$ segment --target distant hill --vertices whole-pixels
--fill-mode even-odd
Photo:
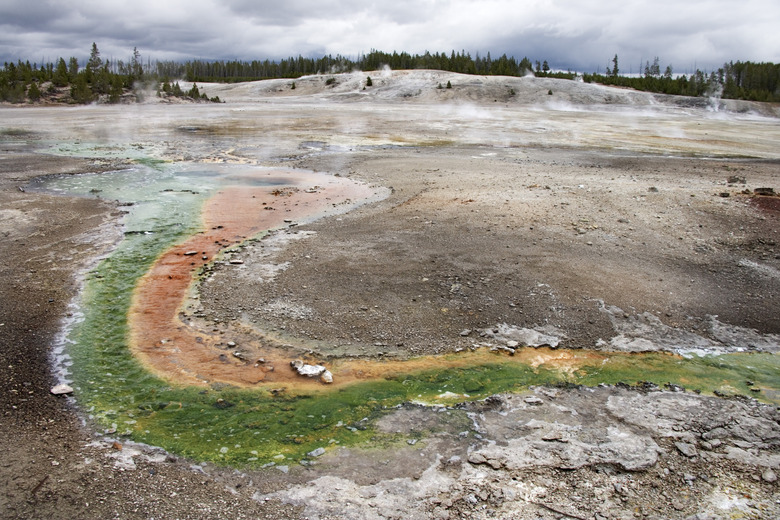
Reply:
[[[588,106],[617,107],[648,107],[676,109],[684,108],[741,113],[749,112],[772,117],[780,117],[780,107],[774,104],[716,98],[667,95],[565,79],[503,76],[480,76],[433,70],[404,70],[392,71],[387,69],[370,73],[360,72],[303,76],[295,79],[277,79],[239,83],[197,83],[201,90],[226,102],[249,102],[294,97],[305,103],[308,96],[319,100],[324,97],[336,102],[466,103],[487,104],[495,103],[546,106],[564,110]],[[182,89],[191,88],[192,83],[182,82]]]

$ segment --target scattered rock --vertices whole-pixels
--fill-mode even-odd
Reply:
[[[474,452],[470,454],[467,461],[473,464],[483,464],[487,462],[487,460],[483,454],[479,452]]]
[[[543,400],[538,397],[534,396],[529,396],[525,398],[524,397],[524,402],[527,404],[534,406],[541,406],[544,402]]]
[[[777,481],[777,476],[775,472],[770,468],[767,468],[762,474],[761,476],[764,481],[771,483],[773,483]]]
[[[306,454],[309,456],[312,457],[319,457],[323,455],[326,451],[323,447],[320,447]]]
[[[333,377],[331,372],[321,365],[311,365],[304,363],[301,359],[297,359],[290,362],[291,367],[296,370],[299,375],[309,377],[319,377],[323,383],[329,384],[333,382]]]
[[[325,366],[319,365],[304,365],[297,369],[298,373],[303,376],[314,377],[322,375],[326,370]]]
[[[765,188],[756,188],[754,191],[755,195],[773,196],[775,195],[775,190],[772,188],[763,187]]]
[[[66,395],[71,394],[75,391],[73,388],[65,384],[60,384],[51,388],[50,392],[54,395]]]
[[[518,327],[502,323],[492,328],[482,329],[480,334],[486,337],[491,337],[508,345],[511,340],[517,346],[528,346],[532,347],[547,346],[555,348],[559,345],[560,341],[559,337],[547,334],[533,329]]]

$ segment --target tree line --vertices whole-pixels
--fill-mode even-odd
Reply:
[[[95,43],[93,43],[89,59],[83,68],[74,56],[67,61],[63,58],[39,66],[28,61],[6,62],[0,72],[0,101],[16,103],[47,101],[55,103],[87,104],[97,101],[109,103],[118,103],[125,99],[138,102],[151,90],[161,97],[178,97],[192,100],[220,102],[218,97],[210,99],[194,85],[185,93],[176,82],[170,84],[168,76],[162,76],[151,70],[151,64],[143,65],[139,51],[135,47],[128,62],[103,60]]]
[[[699,97],[717,95],[723,98],[768,102],[780,102],[780,64],[731,61],[714,71],[707,73],[697,69],[694,73],[687,75],[675,75],[672,65],[667,65],[662,74],[659,57],[655,57],[652,63],[647,60],[642,74],[638,76],[621,76],[616,54],[612,61],[612,67],[608,66],[605,74],[583,74],[583,81],[632,88],[638,90],[668,94]]]
[[[292,57],[276,61],[265,60],[241,61],[210,61],[196,60],[179,64],[171,63],[165,64],[166,74],[183,76],[188,81],[213,82],[238,82],[277,78],[287,78],[294,79],[305,75],[346,72],[355,70],[366,71],[378,70],[386,66],[395,70],[422,69],[433,69],[465,74],[488,75],[521,76],[530,73],[545,76],[573,79],[576,74],[569,72],[553,72],[546,61],[533,64],[526,56],[519,61],[504,54],[496,59],[491,58],[490,53],[481,58],[478,52],[474,58],[466,51],[446,53],[434,53],[426,52],[422,55],[396,52],[390,53],[373,50],[354,59],[339,55],[335,56],[329,55],[317,58]]]
[[[386,66],[392,69],[433,69],[465,74],[484,75],[523,76],[532,72],[535,76],[571,79],[577,78],[577,73],[553,71],[546,60],[533,62],[526,57],[519,60],[504,54],[497,58],[477,54],[473,57],[465,51],[458,52],[413,54],[373,50],[354,59],[339,55],[316,58],[293,57],[279,60],[228,61],[218,60],[163,61],[143,62],[136,47],[127,62],[102,60],[97,45],[93,43],[89,59],[83,68],[75,57],[39,65],[28,62],[6,63],[0,73],[0,101],[18,103],[43,101],[73,103],[90,103],[95,101],[118,103],[124,99],[139,100],[150,91],[161,97],[178,97],[201,101],[220,101],[217,97],[210,99],[195,86],[185,92],[178,86],[177,77],[190,82],[238,82],[277,78],[295,79],[305,75],[377,70]],[[584,81],[631,88],[639,90],[686,96],[706,96],[718,94],[725,98],[775,102],[780,101],[780,66],[772,63],[730,62],[715,71],[705,73],[699,70],[689,75],[675,75],[671,65],[667,65],[662,74],[659,58],[647,63],[641,76],[626,76],[621,74],[616,54],[605,74],[593,73],[581,74]]]
[[[239,82],[278,78],[294,79],[305,75],[346,72],[355,70],[368,71],[380,69],[387,66],[393,69],[434,69],[466,74],[520,76],[530,73],[543,76],[574,79],[575,73],[551,71],[547,61],[532,63],[526,56],[519,61],[504,54],[495,60],[491,55],[473,57],[466,52],[410,54],[405,52],[390,53],[373,50],[354,59],[339,55],[316,58],[292,57],[280,60],[226,61],[221,60],[159,61],[144,63],[136,47],[128,61],[117,60],[112,62],[101,58],[97,45],[93,43],[89,59],[83,68],[75,57],[39,65],[19,60],[16,64],[6,62],[0,73],[0,101],[16,103],[45,101],[71,103],[90,103],[95,101],[117,103],[129,97],[137,100],[151,90],[155,90],[158,96],[173,96],[202,100],[207,99],[195,86],[187,92],[183,92],[174,78],[179,78],[191,82]]]

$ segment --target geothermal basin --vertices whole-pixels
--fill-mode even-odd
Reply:
[[[362,75],[341,75],[331,89],[320,76],[296,80],[295,91],[283,80],[239,85],[198,85],[225,104],[2,108],[5,154],[27,152],[91,163],[90,173],[40,177],[22,185],[28,197],[49,193],[102,199],[124,215],[113,226],[94,229],[90,241],[102,236],[101,256],[71,260],[83,284],[63,337],[59,367],[89,425],[101,433],[157,446],[184,457],[261,472],[267,482],[256,497],[305,506],[308,515],[328,516],[338,504],[359,519],[372,505],[346,506],[351,492],[338,493],[327,481],[392,493],[416,493],[427,500],[479,478],[487,466],[502,487],[523,471],[585,471],[604,465],[649,476],[681,453],[671,442],[670,409],[691,410],[674,418],[677,436],[704,454],[690,464],[723,465],[724,486],[739,476],[729,464],[742,464],[758,475],[777,466],[777,424],[768,420],[779,400],[780,280],[777,197],[780,159],[776,146],[780,133],[775,106],[674,98],[557,80],[452,76],[453,90],[435,89],[448,73],[399,71],[375,79],[371,90],[358,89]],[[756,420],[763,440],[750,441],[731,430],[716,447],[701,433],[726,407],[737,423]],[[714,511],[717,496],[703,488],[679,511]],[[295,360],[328,368],[334,382],[299,375],[289,364]],[[505,514],[532,514],[529,500],[500,502]],[[443,506],[425,501],[397,514],[425,516]],[[643,424],[619,411],[627,402],[653,419]],[[771,482],[761,479],[755,497],[772,497]],[[421,484],[390,491],[389,478]],[[377,457],[388,461],[385,472],[368,468]],[[738,459],[736,449],[754,449],[753,459]],[[6,210],[9,233],[19,214]],[[596,487],[613,476],[589,476]],[[331,490],[317,499],[306,489]],[[462,511],[478,511],[466,500]]]

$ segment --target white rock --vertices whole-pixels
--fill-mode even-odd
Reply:
[[[313,365],[305,364],[301,359],[297,359],[290,362],[291,367],[295,369],[299,375],[310,377],[316,377],[320,376],[323,382],[330,383],[333,381],[332,375],[323,365]]]
[[[60,384],[51,388],[50,392],[54,395],[65,395],[70,394],[74,392],[73,388],[65,384]]]
[[[325,366],[319,365],[311,365],[305,364],[297,369],[298,373],[303,376],[314,377],[322,375],[326,370]]]

